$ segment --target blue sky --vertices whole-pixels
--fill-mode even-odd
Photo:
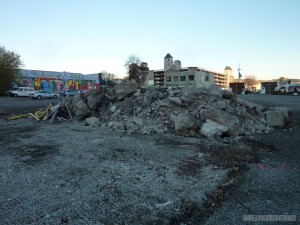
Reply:
[[[86,74],[99,72],[104,70],[122,77],[126,74],[124,63],[129,55],[134,54],[138,56],[149,65],[150,69],[162,69],[164,56],[169,52],[176,59],[181,60],[183,67],[197,66],[222,72],[227,65],[231,67],[236,78],[239,63],[242,75],[254,75],[259,79],[269,79],[283,76],[291,78],[300,78],[300,1],[296,0],[187,0],[153,0],[149,1],[137,0],[29,0],[0,0],[0,45],[20,54],[26,69],[78,72]]]

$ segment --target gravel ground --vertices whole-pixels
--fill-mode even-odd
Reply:
[[[192,202],[200,205],[205,201],[206,193],[212,192],[221,180],[226,176],[227,170],[221,169],[208,165],[200,169],[194,174],[182,174],[180,164],[192,154],[196,154],[200,163],[204,155],[199,152],[198,147],[200,140],[195,138],[185,138],[172,135],[156,136],[131,136],[105,129],[87,127],[80,123],[73,123],[55,124],[41,123],[28,119],[22,119],[15,121],[0,121],[2,126],[1,130],[0,185],[0,224],[131,224],[142,219],[144,215],[153,215],[168,218],[173,218],[183,213],[184,202]]]
[[[293,224],[300,224],[300,154],[299,150],[300,142],[300,96],[276,96],[247,95],[239,97],[244,99],[268,106],[280,106],[292,108],[294,115],[294,124],[288,129],[280,129],[275,132],[262,135],[254,135],[248,138],[254,140],[273,146],[274,151],[269,154],[262,156],[259,164],[250,164],[248,172],[244,175],[243,179],[237,187],[229,191],[230,193],[228,197],[223,203],[204,224],[206,225],[243,224],[251,224],[259,225],[268,224],[272,225]],[[284,222],[286,221],[250,221],[243,221],[243,215],[291,215],[296,217],[296,221]]]
[[[182,224],[261,224],[259,223],[243,223],[242,216],[246,214],[299,214],[299,155],[295,145],[299,143],[299,130],[294,128],[239,138],[227,138],[227,144],[218,144],[209,142],[204,138],[188,138],[170,134],[144,136],[140,135],[129,135],[119,132],[114,132],[106,128],[94,128],[85,126],[81,123],[39,123],[31,119],[23,119],[8,121],[3,119],[9,115],[25,112],[32,112],[49,104],[51,100],[34,101],[36,100],[2,97],[0,101],[0,180],[0,224],[136,224]]]

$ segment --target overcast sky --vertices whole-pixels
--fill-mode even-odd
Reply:
[[[169,53],[176,59],[181,60],[183,67],[196,66],[222,72],[226,66],[230,66],[237,77],[237,69],[240,63],[241,75],[254,75],[259,79],[269,79],[283,76],[291,78],[300,78],[300,1],[296,0],[171,0],[68,0],[0,0],[0,45],[20,54],[26,69],[77,72],[86,74],[97,73],[104,70],[122,77],[126,74],[124,63],[127,57],[132,54],[139,56],[143,61],[147,62],[150,69],[162,69],[164,56]]]

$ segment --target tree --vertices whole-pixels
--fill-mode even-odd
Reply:
[[[140,88],[142,84],[141,77],[141,69],[139,65],[140,65],[141,61],[141,59],[137,56],[133,54],[129,56],[128,56],[127,60],[126,60],[124,65],[127,70],[128,70],[129,80],[135,80],[139,86]]]
[[[12,83],[18,75],[19,71],[23,65],[22,61],[21,60],[21,56],[12,51],[9,51],[4,48],[6,47],[0,47],[0,95],[4,95],[6,91],[10,89]]]
[[[134,64],[139,65],[141,63],[141,59],[137,56],[133,54],[131,55],[129,55],[127,59],[128,60],[126,60],[124,65],[127,70],[128,75],[130,71],[130,65]]]
[[[285,84],[285,80],[287,80],[283,77],[280,77],[279,80],[279,84],[281,85]]]
[[[255,87],[258,83],[258,82],[255,76],[253,75],[246,75],[243,81],[244,81],[244,82],[246,86],[249,90],[253,90],[254,89],[254,85]]]
[[[112,73],[108,73],[107,71],[101,71],[98,75],[101,86],[103,84],[107,85],[111,82],[110,81],[114,80],[116,76],[114,76],[116,75]]]

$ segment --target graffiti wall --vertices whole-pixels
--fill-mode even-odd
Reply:
[[[41,75],[43,76],[37,76],[39,75],[35,70],[36,76],[34,77],[29,77],[32,76],[32,71],[25,71],[23,70],[21,74],[22,75],[18,77],[13,84],[13,86],[18,87],[32,87],[36,90],[48,90],[55,93],[60,93],[64,91],[65,90],[82,90],[99,89],[99,85],[100,84],[95,81],[89,80],[81,80],[65,78],[59,78],[45,77],[47,74],[46,75],[44,71]],[[53,76],[53,74],[49,74],[49,76]],[[43,71],[38,71],[38,72],[42,72]],[[51,72],[54,73],[56,72]]]

